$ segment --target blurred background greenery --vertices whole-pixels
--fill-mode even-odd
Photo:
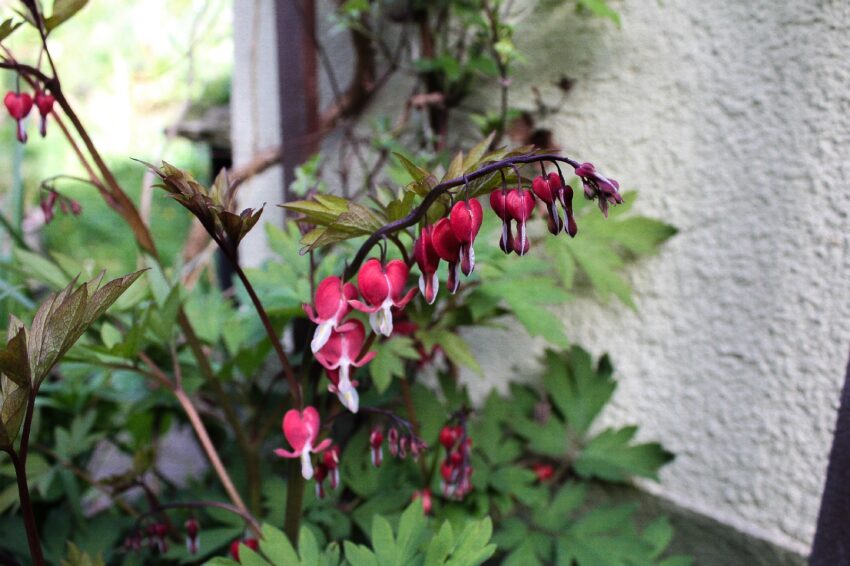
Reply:
[[[232,2],[228,0],[129,0],[121,2],[118,10],[113,2],[91,2],[74,19],[74,25],[60,27],[51,37],[51,51],[62,76],[63,88],[125,191],[140,203],[145,168],[130,157],[156,162],[165,155],[178,166],[189,169],[203,181],[209,178],[209,149],[173,135],[173,127],[201,105],[225,104],[229,99],[232,62]],[[34,232],[29,244],[107,271],[110,276],[135,269],[136,255],[132,235],[117,215],[109,209],[92,186],[71,180],[59,180],[55,186],[61,193],[82,203],[83,213],[78,217],[59,213],[43,231]],[[16,227],[38,228],[42,219],[38,205],[43,193],[39,187],[46,176],[85,174],[55,123],[49,123],[47,138],[38,137],[34,115],[29,117],[30,142],[23,146],[16,143],[12,119],[0,119],[0,201],[3,215]],[[166,263],[172,265],[178,260],[190,220],[159,191],[153,191],[150,222]],[[21,29],[6,42],[20,60],[33,63],[38,60],[37,42],[32,29]],[[0,259],[9,262],[9,246],[0,244]],[[13,75],[5,73],[6,88],[14,88]],[[0,243],[10,237],[0,228]],[[11,291],[0,289],[0,298]]]

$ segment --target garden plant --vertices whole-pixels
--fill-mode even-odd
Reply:
[[[237,282],[224,291],[212,265],[178,265],[162,254],[155,235],[97,147],[66,96],[49,48],[50,33],[85,7],[85,1],[55,0],[49,17],[37,0],[26,0],[0,27],[0,67],[14,74],[17,85],[3,99],[21,143],[37,143],[26,118],[38,112],[40,135],[63,135],[81,164],[82,178],[54,174],[42,186],[41,208],[48,223],[59,207],[84,229],[88,205],[62,193],[60,180],[88,184],[133,235],[138,249],[133,272],[109,281],[79,258],[33,248],[9,220],[0,214],[15,249],[4,269],[28,285],[5,285],[10,321],[0,366],[0,476],[15,481],[0,484],[0,551],[6,559],[43,564],[164,563],[352,565],[438,564],[690,564],[690,559],[667,552],[674,533],[666,517],[638,525],[633,505],[596,506],[589,495],[597,485],[655,478],[673,456],[657,443],[636,442],[637,427],[602,428],[596,420],[616,390],[609,356],[595,358],[576,344],[557,306],[586,291],[633,306],[628,285],[618,272],[626,260],[654,252],[675,230],[662,222],[628,212],[635,197],[593,164],[565,156],[536,121],[554,112],[540,97],[534,110],[516,111],[508,105],[511,69],[524,58],[513,45],[509,3],[447,1],[405,9],[393,4],[345,1],[333,17],[358,48],[358,73],[323,121],[345,131],[334,167],[319,154],[300,167],[283,227],[266,226],[266,237],[277,256],[257,269],[240,266],[239,247],[266,210],[238,207],[239,190],[250,176],[276,161],[275,151],[243,169],[221,171],[210,184],[171,164],[136,163],[153,172],[163,193],[193,217]],[[509,387],[473,403],[460,376],[463,370],[487,378],[465,337],[466,330],[486,327],[534,336],[547,344],[538,361],[541,380]],[[368,135],[359,130],[363,111],[386,80],[385,76],[409,71],[417,87],[400,118],[374,118]],[[498,110],[470,116],[462,104],[475,94],[476,82],[498,85]],[[36,62],[22,62],[1,42],[24,29],[41,43]],[[103,475],[92,463],[107,451],[124,455],[127,465]],[[454,114],[478,128],[476,144],[451,130]],[[618,19],[601,0],[582,0],[582,10]],[[182,451],[192,454],[191,470],[165,472]],[[386,44],[383,26],[400,25],[397,48]],[[420,51],[411,49],[408,27],[419,29]],[[192,431],[172,448],[181,430]],[[320,59],[328,54],[314,37]]]

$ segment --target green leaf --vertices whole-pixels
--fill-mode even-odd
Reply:
[[[370,373],[379,393],[383,393],[389,386],[393,377],[405,377],[405,360],[419,360],[419,355],[414,346],[413,339],[402,336],[383,341],[376,346],[377,355],[369,364]]]
[[[89,0],[55,0],[53,6],[53,11],[51,16],[45,19],[45,26],[48,33],[72,17],[86,5]]]
[[[349,541],[344,541],[344,551],[346,560],[353,566],[380,566],[374,553],[364,546],[355,544]]]
[[[444,521],[436,536],[431,539],[426,552],[424,566],[437,566],[444,564],[454,546],[454,534],[450,521]]]
[[[503,563],[504,566],[529,566],[542,565],[535,552],[533,541],[527,540],[521,544],[507,556]]]
[[[619,243],[636,255],[648,255],[656,252],[661,244],[677,233],[677,229],[673,226],[652,218],[644,217],[631,217],[615,222],[615,228],[610,231],[610,238]]]
[[[483,371],[472,353],[468,343],[457,334],[447,330],[433,330],[426,332],[421,332],[417,335],[423,343],[426,351],[430,351],[435,345],[439,345],[448,359],[457,366],[465,366],[483,376]]]
[[[319,550],[317,542],[313,534],[310,529],[306,527],[302,527],[300,531],[299,540],[299,552],[301,556],[301,563],[307,565],[319,563]],[[286,564],[284,561],[281,565]]]
[[[674,534],[673,528],[668,518],[662,516],[655,520],[645,528],[642,534],[643,539],[652,545],[652,554],[653,558],[658,558],[672,541]]]
[[[658,480],[658,470],[673,459],[673,454],[667,451],[658,443],[630,444],[638,428],[631,426],[618,429],[606,429],[588,443],[582,451],[574,465],[577,473],[583,477],[594,477],[608,481],[621,482],[628,480],[632,475]]]
[[[93,558],[87,553],[81,550],[75,545],[68,540],[67,545],[68,549],[66,558],[61,561],[61,566],[105,566],[105,562],[100,554]]]
[[[15,22],[10,18],[8,18],[0,24],[0,42],[8,37],[17,29],[23,24],[23,21]]]
[[[376,515],[373,519],[371,535],[371,541],[379,562],[383,566],[387,566],[396,564],[398,560],[398,550],[393,535],[392,529],[388,521],[380,515]]]
[[[572,515],[585,500],[587,489],[585,484],[571,481],[565,484],[559,489],[557,494],[548,505],[542,506],[534,511],[533,519],[536,524],[551,530],[556,530],[564,528],[568,525]]]
[[[619,13],[610,7],[605,0],[578,0],[578,5],[590,11],[593,15],[611,20],[613,22],[619,26],[621,23]]]
[[[401,566],[410,563],[419,549],[425,531],[426,523],[424,512],[421,503],[416,502],[408,506],[408,507],[402,514],[399,524],[398,533],[396,540],[398,556],[396,562]]]
[[[589,353],[579,347],[573,347],[566,358],[550,350],[546,352],[544,363],[545,370],[543,381],[550,398],[566,419],[569,426],[580,435],[585,433],[616,390],[616,382],[612,379],[610,370],[606,371],[607,363],[600,362],[598,370],[593,367],[593,361]]]
[[[279,530],[269,525],[263,525],[262,530],[263,537],[260,541],[260,548],[265,556],[270,558],[275,566],[296,565],[300,563],[298,555],[286,535]]]

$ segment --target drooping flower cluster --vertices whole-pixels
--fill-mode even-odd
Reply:
[[[416,459],[427,449],[427,444],[407,427],[401,433],[397,427],[391,427],[387,435],[387,443],[390,454],[394,457],[400,459],[404,459],[409,455]],[[370,446],[371,459],[373,466],[380,467],[383,460],[383,452],[382,447],[384,439],[383,433],[380,429],[376,428],[371,431],[369,442]]]
[[[291,409],[285,414],[282,425],[284,436],[292,447],[291,451],[280,448],[274,450],[275,454],[283,458],[299,458],[301,462],[301,471],[304,479],[309,480],[314,476],[314,469],[311,454],[314,453],[318,454],[329,448],[331,444],[331,439],[326,439],[316,444],[320,429],[320,418],[318,412],[314,407],[308,406],[302,411]]]
[[[356,389],[357,383],[351,379],[351,367],[361,367],[375,357],[375,352],[361,353],[365,343],[365,328],[358,319],[344,320],[353,308],[368,313],[371,327],[375,333],[390,337],[393,330],[393,309],[403,309],[416,293],[416,287],[404,293],[409,273],[409,267],[401,260],[393,260],[383,264],[380,260],[373,258],[365,262],[358,273],[357,287],[350,283],[343,283],[339,277],[333,276],[325,278],[317,288],[314,305],[302,305],[308,316],[317,326],[310,346],[320,364],[324,367],[331,382],[330,391],[337,395],[341,403],[353,413],[359,411],[359,396]]]
[[[583,163],[575,169],[576,175],[582,180],[585,196],[589,199],[597,199],[599,208],[606,218],[608,215],[608,209],[609,205],[622,204],[623,200],[619,192],[619,183],[613,179],[609,179],[597,172],[593,164],[589,163]]]
[[[466,433],[465,427],[461,424],[453,426],[446,425],[440,430],[439,441],[446,451],[446,457],[440,468],[442,482],[443,496],[460,500],[472,490],[471,478],[473,471],[471,463],[471,450],[472,442]]]
[[[483,218],[483,212],[480,202],[475,198],[459,201],[453,206],[449,216],[438,221],[432,226],[423,227],[414,245],[414,255],[421,273],[420,282],[420,289],[427,302],[432,305],[435,300],[438,287],[437,271],[440,259],[448,263],[447,287],[452,294],[456,293],[459,287],[458,267],[465,276],[471,274],[475,266],[474,241],[480,229]]]
[[[60,194],[54,189],[49,189],[47,196],[39,203],[42,210],[45,224],[49,224],[55,216],[55,209],[58,202],[61,211],[65,214],[72,214],[77,217],[83,210],[79,202],[75,200]]]
[[[26,143],[28,138],[24,124],[24,120],[29,114],[34,104],[38,108],[40,116],[40,121],[39,130],[42,137],[46,136],[46,131],[47,117],[52,111],[55,100],[54,96],[45,92],[41,89],[37,89],[33,96],[25,92],[9,91],[4,98],[4,103],[10,116],[17,121],[17,138],[20,143]]]

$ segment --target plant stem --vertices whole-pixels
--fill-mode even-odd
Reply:
[[[280,339],[272,324],[267,312],[246,275],[236,259],[229,253],[225,253],[242,283],[248,293],[282,366],[283,371],[288,381],[293,398],[295,407],[300,410],[304,407],[300,385],[296,379],[292,365],[290,363],[281,343]],[[227,250],[226,246],[221,245],[222,250]]]
[[[19,457],[15,451],[10,448],[7,451],[11,458],[15,471],[17,481],[20,503],[23,514],[29,548],[32,560],[35,566],[43,566],[45,563],[39,537],[38,529],[35,520],[29,493],[24,459]]]
[[[290,540],[293,546],[297,548],[302,511],[305,481],[301,474],[300,463],[298,459],[289,459],[288,464],[287,487],[287,496],[284,527],[284,531]]]
[[[501,160],[459,177],[445,181],[435,186],[424,198],[420,205],[403,218],[386,224],[374,233],[362,244],[353,260],[346,269],[343,279],[347,281],[355,274],[371,249],[384,238],[398,231],[413,225],[423,218],[432,204],[443,194],[455,187],[465,185],[472,181],[516,164],[525,164],[543,161],[562,162],[567,163],[576,168],[580,165],[577,161],[557,154],[527,154]]]
[[[186,414],[192,426],[205,453],[228,495],[233,503],[247,513],[247,508],[235,487],[213,444],[197,410],[185,390],[175,385],[147,354],[140,352],[139,357],[148,367],[152,375],[164,386],[172,391]]]

